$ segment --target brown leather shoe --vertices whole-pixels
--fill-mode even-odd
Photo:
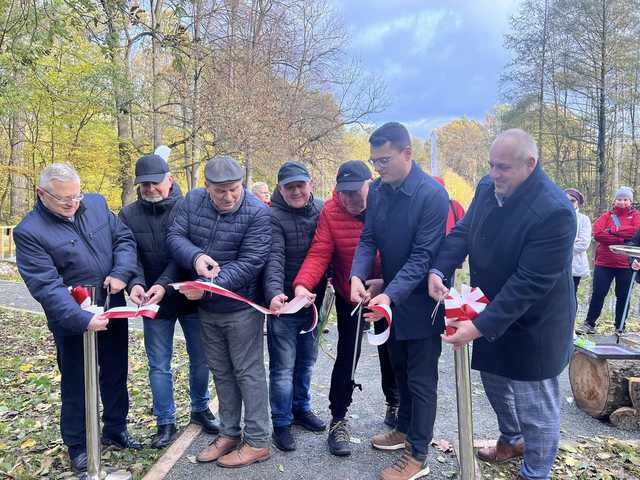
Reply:
[[[269,459],[271,455],[271,451],[270,447],[260,448],[253,447],[245,443],[238,449],[234,450],[219,458],[217,464],[222,467],[231,468],[238,468],[246,466]]]
[[[429,474],[430,470],[423,460],[416,459],[412,454],[410,446],[406,446],[402,456],[396,460],[393,464],[383,470],[380,476],[380,480],[415,480]]]
[[[521,441],[512,446],[512,445],[499,441],[498,441],[495,446],[491,447],[482,448],[477,451],[478,458],[483,461],[493,463],[502,463],[510,460],[514,458],[523,457],[525,446],[524,441]]]
[[[389,451],[394,450],[399,450],[405,448],[406,434],[394,429],[394,430],[376,435],[372,438],[371,443],[374,448],[380,450],[385,450]]]
[[[240,438],[232,438],[219,435],[209,445],[196,456],[197,462],[204,463],[212,462],[236,449],[240,443]]]

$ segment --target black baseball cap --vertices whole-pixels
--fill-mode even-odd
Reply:
[[[295,161],[288,161],[281,166],[278,172],[277,178],[279,186],[283,186],[289,183],[300,181],[308,182],[311,178],[308,170],[302,163]]]
[[[340,192],[351,191],[358,191],[366,181],[372,178],[371,173],[368,167],[363,161],[357,160],[351,160],[344,163],[339,167],[336,179],[336,191]]]
[[[141,156],[136,163],[135,170],[135,184],[146,183],[146,182],[159,183],[163,181],[166,175],[170,170],[167,162],[161,157],[155,154]]]

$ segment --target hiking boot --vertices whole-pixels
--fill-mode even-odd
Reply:
[[[595,326],[592,325],[585,321],[580,326],[575,329],[576,333],[580,335],[591,334],[595,334]]]
[[[196,457],[196,461],[200,463],[207,463],[215,461],[221,457],[236,449],[240,444],[240,438],[232,438],[219,435],[210,443],[208,447],[201,451]]]
[[[209,434],[218,434],[219,432],[220,424],[212,412],[207,408],[206,410],[198,412],[191,412],[190,421],[191,423],[202,426],[203,430]]]
[[[401,457],[396,460],[393,464],[383,470],[380,476],[380,480],[414,480],[428,475],[430,471],[424,460],[417,459],[412,454],[410,445],[407,445]]]
[[[397,424],[398,413],[399,407],[392,405],[388,405],[386,411],[385,418],[383,423],[392,428],[396,428]]]
[[[351,454],[350,435],[350,430],[348,422],[346,419],[339,420],[335,419],[332,419],[327,440],[329,447],[330,453],[336,456],[348,456]]]
[[[152,437],[151,447],[156,449],[160,449],[165,447],[172,443],[175,440],[177,432],[176,425],[172,423],[173,424],[157,425],[157,433]]]
[[[326,430],[326,423],[311,411],[305,411],[307,412],[294,413],[294,418],[293,423],[301,426],[309,431],[316,432],[320,432]]]
[[[253,447],[244,442],[240,448],[232,451],[218,459],[217,464],[219,466],[227,468],[239,468],[270,459],[271,454],[271,449],[268,447],[259,448]]]
[[[283,451],[292,451],[296,450],[296,445],[295,440],[292,434],[292,429],[290,425],[283,427],[274,427],[273,429],[272,438],[275,446],[279,449]]]
[[[480,460],[491,463],[502,463],[510,460],[514,458],[523,457],[525,446],[524,441],[520,441],[513,445],[501,441],[497,441],[496,445],[491,447],[482,448],[477,451],[477,455]]]
[[[405,434],[395,429],[394,430],[376,435],[372,438],[371,443],[374,449],[391,451],[392,450],[397,450],[405,448],[406,434]]]

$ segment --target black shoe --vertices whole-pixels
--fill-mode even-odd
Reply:
[[[190,422],[194,424],[201,425],[204,431],[209,434],[218,434],[220,429],[220,423],[208,407],[206,410],[198,412],[191,412]]]
[[[72,457],[70,454],[70,460],[73,472],[76,473],[83,473],[87,471],[87,456],[86,452],[82,452]]]
[[[307,430],[314,432],[320,432],[326,430],[326,423],[324,422],[317,416],[311,411],[306,411],[308,412],[294,413],[294,418],[293,423],[301,426]]]
[[[151,447],[153,448],[160,449],[165,447],[172,443],[175,440],[177,431],[175,424],[167,424],[163,425],[158,425],[156,435],[152,438]]]
[[[350,433],[349,425],[347,420],[339,420],[333,419],[329,431],[327,442],[329,446],[330,453],[337,456],[348,456],[351,454]]]
[[[113,446],[118,449],[127,449],[140,450],[143,448],[141,443],[136,440],[129,434],[127,430],[125,430],[117,434],[105,434],[103,431],[102,442],[102,446]]]
[[[292,451],[296,450],[296,445],[295,440],[292,434],[291,426],[287,426],[285,427],[274,427],[273,429],[272,438],[275,446],[279,449],[283,451]]]
[[[388,405],[386,411],[385,419],[383,423],[392,428],[396,428],[397,424],[397,420],[399,407],[398,406]]]

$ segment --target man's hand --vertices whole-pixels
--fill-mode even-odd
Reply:
[[[376,296],[369,301],[367,305],[369,308],[376,305],[384,305],[391,306],[391,299],[387,294],[383,293]],[[374,312],[366,312],[363,316],[369,323],[373,323],[383,317],[382,313]]]
[[[189,300],[194,301],[200,300],[203,296],[204,294],[204,290],[196,289],[182,289],[178,290]]]
[[[155,283],[146,293],[147,303],[152,304],[159,304],[163,298],[166,292],[164,287]]]
[[[209,256],[205,254],[201,254],[197,259],[195,263],[195,269],[198,275],[205,278],[212,279],[217,277],[220,271],[218,263]]]
[[[438,302],[443,300],[449,293],[449,289],[445,286],[440,276],[434,273],[430,273],[428,277],[428,292],[431,298]]]
[[[111,276],[107,276],[104,281],[103,286],[106,289],[110,289],[110,294],[116,294],[123,290],[126,286],[126,283],[119,279]]]
[[[367,289],[368,298],[372,298],[378,295],[383,291],[384,285],[384,281],[381,279],[370,279],[365,282]]]
[[[357,304],[361,302],[365,302],[368,301],[368,297],[366,289],[362,282],[359,278],[355,276],[351,278],[351,302]]]
[[[279,311],[283,308],[288,298],[284,293],[281,293],[273,297],[270,303],[270,309],[276,316],[279,315]]]
[[[107,326],[109,322],[109,319],[105,317],[103,313],[95,314],[91,319],[87,326],[87,330],[96,332],[99,331],[103,331],[107,330]]]
[[[141,305],[145,304],[147,300],[144,288],[138,284],[132,288],[129,296],[132,301],[137,305]]]
[[[640,261],[639,261],[636,259],[634,259],[631,265],[631,268],[635,271],[636,271],[640,270]]]
[[[297,285],[294,291],[294,295],[297,296],[295,297],[302,296],[306,297],[309,303],[306,306],[307,309],[316,299],[316,294],[312,293],[308,289],[301,285]]]
[[[445,342],[454,345],[454,350],[457,350],[466,344],[482,336],[482,334],[475,326],[472,321],[467,320],[459,321],[452,320],[447,322],[447,325],[458,329],[453,335],[449,336],[443,334],[441,339]]]

